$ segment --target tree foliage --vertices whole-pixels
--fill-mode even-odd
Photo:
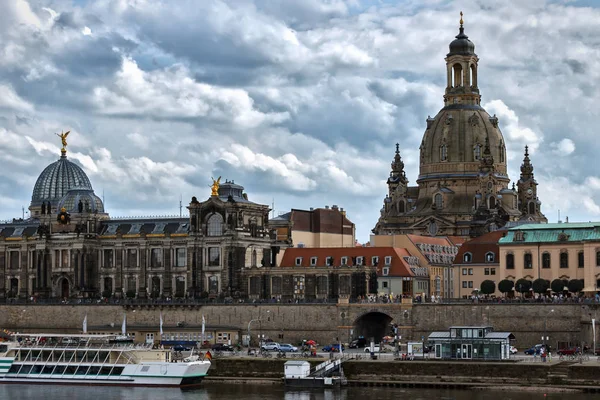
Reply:
[[[498,288],[500,292],[505,294],[510,292],[514,290],[514,282],[510,280],[506,279],[503,280],[498,283]]]
[[[516,290],[521,293],[525,293],[529,291],[531,289],[532,283],[531,281],[523,278],[520,279],[516,281],[515,288]]]
[[[533,291],[539,294],[545,294],[550,285],[548,281],[544,279],[540,278],[534,280],[532,284]]]
[[[493,281],[489,280],[485,280],[481,283],[480,292],[485,295],[489,295],[494,293],[496,289],[496,285]]]
[[[584,283],[582,279],[573,279],[568,282],[567,286],[570,292],[575,294],[581,292],[584,286]]]
[[[551,288],[552,292],[558,293],[562,293],[565,285],[563,280],[559,279],[554,279],[551,284]]]

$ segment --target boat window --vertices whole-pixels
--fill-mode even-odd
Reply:
[[[148,371],[150,367],[148,366],[143,366],[141,370],[141,372],[148,372]]]

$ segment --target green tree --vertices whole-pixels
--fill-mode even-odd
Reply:
[[[574,294],[580,293],[584,286],[584,284],[583,280],[579,279],[573,279],[568,282],[567,286],[570,292]]]
[[[552,292],[558,293],[562,293],[563,291],[564,285],[565,287],[563,280],[559,279],[554,279],[551,283],[551,288]]]
[[[540,294],[545,294],[548,288],[549,288],[549,284],[547,280],[540,278],[539,278],[534,281],[533,280],[532,287],[534,292]]]
[[[481,283],[480,292],[485,295],[489,295],[494,293],[496,288],[496,283],[491,280],[485,280]]]
[[[503,280],[498,283],[498,288],[500,292],[506,295],[508,293],[513,291],[514,289],[514,282],[510,280],[506,279]]]
[[[515,285],[515,289],[522,294],[527,292],[531,289],[532,283],[531,281],[523,278],[522,278],[518,280],[517,281]]]

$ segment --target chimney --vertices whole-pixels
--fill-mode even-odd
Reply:
[[[329,209],[329,206],[327,205],[325,205],[325,209]]]
[[[309,209],[311,212],[315,210],[314,209],[313,207],[309,207],[311,208]]]
[[[338,210],[338,206],[336,205],[332,205],[332,210]]]
[[[566,216],[566,223],[569,223],[569,218],[570,217]]]

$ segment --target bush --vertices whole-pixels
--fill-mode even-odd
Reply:
[[[580,293],[584,286],[584,284],[583,280],[579,279],[573,279],[568,282],[567,286],[570,292],[574,294]]]
[[[493,281],[489,280],[485,280],[481,283],[480,292],[485,295],[489,295],[494,293],[496,289],[496,285]]]
[[[498,288],[501,293],[505,294],[513,291],[514,289],[514,282],[510,280],[506,279],[503,280],[498,283]]]
[[[523,278],[520,278],[515,284],[515,289],[522,294],[527,292],[531,289],[532,283],[531,281]]]
[[[540,294],[545,294],[547,290],[549,287],[549,283],[546,279],[539,278],[534,281],[533,282],[532,287],[534,292]]]

